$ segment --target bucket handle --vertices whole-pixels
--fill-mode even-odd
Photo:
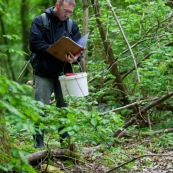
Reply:
[[[76,61],[79,66],[79,67],[81,70],[81,72],[84,72],[79,62],[80,61]],[[64,69],[67,62],[65,62],[63,67],[63,71],[62,74],[64,74]],[[71,62],[70,64],[72,68],[72,72],[74,73],[73,67]]]

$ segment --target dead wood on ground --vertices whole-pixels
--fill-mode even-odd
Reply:
[[[73,158],[77,158],[78,156],[75,152],[68,149],[55,149],[53,150],[44,150],[36,152],[26,156],[26,160],[27,159],[29,164],[34,165],[38,164],[39,162],[47,159],[48,158],[56,157],[57,158],[66,158],[64,157],[68,158],[67,157]]]
[[[168,95],[161,96],[163,97],[156,99],[158,100],[154,100],[151,104],[149,104],[140,109],[138,113],[136,115],[135,114],[133,118],[124,124],[126,125],[124,125],[122,130],[118,130],[114,133],[113,137],[118,137],[118,138],[123,136],[124,135],[127,128],[132,125],[136,123],[135,122],[146,114],[146,112],[152,108],[156,107],[157,106],[161,103],[173,96],[173,92],[170,93],[166,94]],[[112,144],[114,146],[116,142],[115,140]]]

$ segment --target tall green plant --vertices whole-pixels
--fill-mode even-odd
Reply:
[[[24,156],[30,151],[33,146],[31,138],[35,131],[35,126],[36,124],[41,128],[45,129],[46,133],[47,144],[49,145],[49,139],[48,135],[57,140],[60,134],[67,130],[72,137],[72,141],[78,144],[79,143],[85,145],[96,144],[100,143],[104,144],[108,146],[112,139],[113,131],[118,128],[122,126],[122,122],[120,114],[111,113],[111,112],[101,116],[100,117],[99,112],[96,107],[94,109],[94,102],[88,103],[85,98],[71,98],[71,102],[70,107],[60,109],[55,107],[55,105],[45,105],[40,102],[34,101],[32,97],[31,98],[33,89],[29,86],[25,85],[21,85],[13,81],[8,80],[4,76],[0,76],[0,108],[1,112],[0,119],[0,128],[5,130],[1,131],[0,138],[1,143],[0,150],[3,154],[1,155],[0,168],[1,169],[7,172],[11,170],[20,170],[31,172],[35,172],[28,164]],[[8,153],[6,150],[3,141],[5,140],[9,144]],[[92,106],[92,111],[88,112],[87,109],[88,106]],[[58,130],[61,126],[65,127],[59,133]],[[5,133],[7,134],[5,139],[3,138]],[[29,148],[24,147],[23,145],[27,145]],[[66,97],[68,102],[70,98]],[[21,141],[25,141],[24,143]]]

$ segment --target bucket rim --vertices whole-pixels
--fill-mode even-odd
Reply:
[[[64,76],[66,75],[59,76],[59,80],[64,80],[77,79],[87,77],[87,73],[85,72],[81,72],[79,73],[73,73],[76,75],[70,76]]]

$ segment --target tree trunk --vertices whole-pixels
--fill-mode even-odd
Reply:
[[[21,7],[20,11],[21,15],[21,19],[22,33],[22,51],[27,53],[28,54],[29,54],[28,40],[29,34],[29,27],[28,29],[27,25],[28,27],[27,22],[28,19],[26,15],[27,15],[26,10],[27,12],[27,1],[25,0],[21,0]],[[26,77],[29,73],[29,70],[26,68],[23,75]],[[25,56],[24,58],[26,62],[28,61],[29,57],[30,56],[26,55]]]
[[[82,35],[85,35],[88,31],[88,12],[89,14],[88,8],[88,4],[87,0],[82,0],[83,8],[83,28],[82,26],[83,31]],[[82,71],[86,72],[86,61],[87,53],[85,50],[83,53],[83,57],[80,63],[80,65],[82,69],[81,68]],[[87,50],[87,47],[86,48]]]
[[[5,63],[3,63],[5,67],[5,73],[6,73],[8,78],[14,80],[15,80],[15,78],[14,71],[13,71],[11,59],[10,54],[7,50],[6,52],[7,58],[6,56],[4,61],[3,62]],[[2,35],[6,35],[4,24],[4,22],[1,16],[0,15],[0,20],[2,31]],[[6,37],[1,37],[4,39],[2,40],[6,46],[8,46],[8,42]]]
[[[118,66],[116,62],[116,58],[114,56],[113,51],[111,47],[111,45],[107,37],[106,38],[106,33],[102,23],[99,19],[100,17],[101,19],[101,13],[100,13],[98,0],[91,0],[94,10],[96,18],[96,22],[97,22],[100,33],[103,43],[105,50],[105,51],[107,54],[108,63],[110,64],[110,71],[116,78],[115,80],[117,88],[120,90],[121,96],[122,94],[124,104],[128,104],[130,103],[127,97],[128,94],[126,88],[124,84],[120,73],[118,69]]]

